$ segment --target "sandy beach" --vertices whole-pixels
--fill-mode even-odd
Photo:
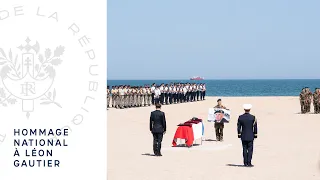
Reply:
[[[216,142],[212,123],[207,122],[208,109],[216,104],[217,97],[207,97],[205,101],[163,106],[162,110],[166,113],[167,125],[167,132],[164,136],[162,147],[162,157],[154,157],[146,154],[153,154],[152,145],[153,138],[149,130],[149,116],[154,106],[128,109],[115,109],[111,108],[107,111],[108,129],[108,180],[226,180],[320,180],[320,167],[319,163],[320,157],[320,114],[313,114],[313,106],[310,114],[300,114],[299,97],[221,97],[224,105],[231,110],[231,122],[225,125],[224,132],[224,142]],[[252,163],[256,166],[252,168],[238,167],[243,164],[241,140],[237,138],[237,117],[243,113],[242,104],[249,103],[253,105],[251,113],[257,117],[258,123],[258,137],[255,141],[253,158]],[[195,116],[204,120],[205,132],[202,144],[191,148],[179,147],[172,147],[171,143],[178,124]]]

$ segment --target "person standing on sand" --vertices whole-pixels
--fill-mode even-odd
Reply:
[[[150,120],[150,130],[153,135],[153,149],[155,156],[162,156],[161,151],[161,145],[163,137],[163,133],[164,135],[166,132],[166,122],[165,113],[161,111],[161,104],[156,103],[156,110],[152,112],[151,111]]]
[[[158,101],[160,100],[161,92],[159,88],[159,86],[157,86],[154,91],[154,100],[155,104],[161,103]]]
[[[151,93],[152,98],[151,96],[152,100],[150,101],[152,101],[152,105],[156,104],[155,103],[154,100],[155,90],[156,86],[155,88],[155,83],[153,83],[151,87],[151,91],[152,95]]]
[[[255,138],[257,138],[257,132],[258,134],[257,125],[257,121],[256,117],[250,114],[250,109],[251,111],[252,105],[250,104],[244,104],[243,106],[245,113],[239,116],[238,120],[237,125],[238,138],[241,138],[243,149],[243,154],[244,166],[249,167],[253,167],[252,163],[251,163],[253,151],[253,143]]]
[[[224,122],[219,122],[215,121],[214,125],[216,134],[216,140],[219,141],[223,141],[223,136]],[[213,108],[217,108],[226,109],[226,107],[222,105],[222,103],[221,99],[218,99],[217,102],[218,104]]]
[[[107,88],[107,100],[106,98],[107,102],[107,108],[109,108],[110,102],[110,90],[108,85]]]
[[[319,105],[320,107],[319,99],[320,101],[320,93],[319,88],[315,88],[315,91],[313,95],[313,99],[314,111],[315,114],[318,114],[320,110]]]

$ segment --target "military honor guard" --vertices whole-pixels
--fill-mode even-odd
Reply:
[[[318,88],[316,88],[314,93],[313,96],[314,113],[317,114],[319,114],[320,112],[320,89]]]
[[[116,86],[112,86],[111,90],[107,87],[106,97],[107,103],[107,107],[120,108],[120,109],[137,107],[150,106],[151,104],[155,104],[155,89],[159,89],[157,101],[161,104],[166,105],[170,104],[183,103],[194,101],[198,101],[199,96],[202,97],[203,88],[200,84],[180,83],[176,83],[166,84],[162,83],[160,86],[153,83],[151,87],[149,85],[139,86],[122,85]]]
[[[243,158],[244,166],[249,167],[253,167],[252,163],[253,147],[254,143],[254,139],[257,138],[258,129],[257,126],[257,120],[255,116],[250,114],[250,109],[251,111],[252,105],[250,104],[244,104],[243,107],[245,113],[239,116],[238,120],[237,125],[238,138],[240,138],[242,142],[243,152]]]

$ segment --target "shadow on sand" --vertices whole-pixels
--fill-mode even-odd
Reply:
[[[202,141],[212,142],[216,142],[218,140],[212,139],[206,139]]]
[[[304,113],[298,112],[294,114],[318,114],[313,112]]]
[[[178,147],[179,148],[183,147],[188,148],[190,148],[194,146],[200,146],[200,144],[193,144],[193,145],[189,147],[185,144],[179,144],[175,146],[171,146],[173,147],[176,148]]]
[[[156,156],[153,154],[148,153],[144,153],[140,155],[149,156]]]
[[[226,164],[226,166],[237,167],[247,167],[243,165],[232,164]]]

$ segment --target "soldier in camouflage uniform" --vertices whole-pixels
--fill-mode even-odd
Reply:
[[[130,86],[127,85],[125,89],[125,94],[124,105],[125,103],[124,107],[127,108],[129,107],[129,94],[128,94]]]
[[[114,97],[115,101],[115,105],[114,103],[115,108],[120,108],[120,104],[119,101],[120,103],[120,98],[119,91],[120,87],[118,86],[116,86],[115,89],[115,99]]]
[[[119,94],[119,99],[118,104],[119,102],[120,109],[123,109],[125,104],[124,103],[125,95],[125,91],[124,86],[120,86],[119,90],[118,88]]]
[[[112,97],[111,103],[111,107],[114,107],[114,103],[115,103],[114,99],[115,87],[116,86],[112,86],[111,91],[111,99]]]
[[[138,101],[138,107],[141,107],[142,106],[143,98],[142,86],[139,87]]]
[[[301,109],[301,113],[303,114],[306,113],[306,104],[305,106],[306,100],[306,96],[305,89],[304,87],[300,93],[299,97]]]
[[[137,87],[134,87],[133,93],[134,99],[133,103],[133,107],[137,107],[138,91]]]
[[[306,112],[310,112],[311,110],[312,96],[313,96],[312,93],[309,88],[306,88],[306,94],[307,98],[306,96],[307,102],[306,103],[307,105]]]
[[[129,92],[129,107],[132,108],[133,106],[133,99],[134,101],[133,92],[133,87],[130,87]]]
[[[152,94],[151,89],[148,85],[147,90],[147,97],[148,97],[147,101],[147,105],[150,106],[151,106],[152,102]]]
[[[320,112],[320,92],[318,88],[316,88],[314,93],[313,96],[314,111],[315,114],[319,114]]]
[[[147,106],[147,93],[146,84],[142,89],[143,99],[143,103],[142,104],[143,106]]]
[[[109,108],[110,102],[110,93],[109,86],[107,86],[107,95],[106,100],[107,104],[107,108]]]

